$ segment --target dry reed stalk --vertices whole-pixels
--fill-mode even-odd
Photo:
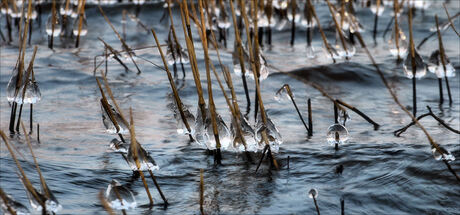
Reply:
[[[103,190],[101,190],[98,195],[98,197],[103,207],[107,212],[110,215],[115,215],[115,213],[105,198],[103,192]]]
[[[329,0],[326,0],[327,3],[332,17],[333,21],[335,25],[336,31],[339,35],[339,37],[340,39],[345,52],[348,53],[347,45],[346,44],[345,39],[342,32],[341,26],[337,21],[336,17],[335,16],[335,12],[330,3]],[[345,58],[348,59],[348,56]]]
[[[380,11],[381,0],[377,0],[376,3],[376,10],[374,18],[374,22],[373,35],[374,42],[377,43],[376,41],[377,29],[378,23],[378,19],[379,15],[378,15]]]
[[[122,61],[118,56],[118,55],[120,52],[116,50],[112,47],[99,37],[98,38],[111,53],[112,54],[114,59],[121,65],[125,68],[126,71],[128,71],[130,70],[127,65],[122,62]],[[93,74],[95,74],[96,70],[99,67],[95,67]],[[128,53],[130,52],[129,50]]]
[[[256,92],[260,109],[260,112],[263,124],[266,125],[267,123],[267,117],[261,96],[258,74],[259,69],[256,65],[260,64],[259,57],[258,53],[257,30],[257,21],[254,22],[254,29],[256,33],[254,37],[256,41],[255,43],[257,57],[257,61],[253,60],[255,59],[253,49],[249,28],[249,22],[246,13],[242,12],[244,21],[245,23],[246,35],[248,39],[248,44],[250,55],[251,65],[255,81],[256,88]],[[268,147],[269,154],[272,159],[272,163],[278,171],[279,169],[277,162],[271,151],[270,147]],[[269,146],[268,138],[265,130],[263,130],[261,135],[264,142],[267,146]],[[241,11],[245,11],[245,5],[244,1],[240,0]],[[233,4],[233,0],[230,0],[230,3]],[[254,63],[258,61],[259,63]]]
[[[131,142],[130,147],[133,154],[133,158],[136,164],[136,166],[143,182],[144,186],[145,189],[149,199],[150,205],[152,207],[154,202],[149,190],[146,180],[144,176],[143,171],[140,170],[140,163],[139,158],[137,153],[138,153],[137,147],[141,147],[138,144],[137,140],[135,138],[134,121],[133,119],[132,108],[130,108],[130,120],[129,129],[131,138]]]
[[[79,47],[80,35],[82,29],[83,19],[85,15],[85,8],[86,0],[80,0],[79,2],[79,6],[77,12],[78,10],[79,16],[78,32],[77,34],[76,43],[75,47],[77,48]]]
[[[52,49],[53,49],[54,34],[56,21],[56,13],[57,15],[56,8],[56,1],[54,0],[52,0],[52,12],[51,17],[52,15],[51,21],[52,23],[51,36],[47,36],[49,37],[49,48]]]
[[[449,84],[447,75],[446,66],[446,59],[445,50],[443,45],[442,38],[439,28],[438,18],[436,14],[435,16],[436,26],[437,30],[438,40],[440,55],[442,65],[444,73],[444,77],[449,98],[449,104],[451,105],[453,102],[452,98]]]
[[[4,192],[2,188],[0,188],[0,197],[2,200],[7,209],[7,210],[11,215],[15,215],[17,214],[15,209],[11,207],[10,206],[8,201],[8,197],[6,193]]]
[[[296,103],[292,92],[289,85],[288,84],[284,84],[278,91],[282,90],[283,88],[286,89],[287,92],[295,108],[297,113],[303,124],[308,134],[312,133],[311,132],[310,129],[305,122],[301,113]]]
[[[8,139],[3,131],[4,130],[0,130],[0,135],[5,143],[10,154],[15,162],[18,169],[21,175],[21,180],[24,184],[24,185],[28,192],[30,192],[33,198],[42,206],[43,210],[45,210],[45,203],[42,195],[38,193],[29,180],[26,175],[15,155],[9,143],[8,144]]]
[[[202,215],[206,214],[204,212],[204,182],[203,169],[200,169],[200,193],[199,191],[200,197],[200,211]]]
[[[417,96],[416,89],[416,71],[415,54],[415,50],[413,38],[412,21],[412,8],[409,8],[409,14],[408,12],[409,20],[409,26],[410,42],[409,47],[410,45],[410,55],[411,59],[412,75],[413,75],[412,80],[413,100],[413,115],[416,116],[417,109],[417,105],[416,94]]]
[[[331,56],[331,58],[333,61],[333,63],[336,63],[336,60],[334,59],[332,51],[330,46],[328,42],[325,34],[322,28],[318,17],[317,16],[314,6],[311,2],[311,0],[307,0],[307,3],[312,6],[310,8],[312,14],[316,21],[318,26],[319,31],[320,31],[323,42],[327,50]]]
[[[376,69],[376,71],[379,76],[392,97],[396,104],[413,120],[418,127],[420,127],[427,138],[431,146],[437,150],[438,152],[442,152],[439,146],[434,140],[428,132],[419,122],[416,117],[409,112],[406,107],[403,106],[396,95],[396,94],[390,86],[383,73],[380,69],[378,65],[371,54],[370,53],[359,31],[356,31],[356,36],[357,36],[360,43],[360,44],[365,51],[371,61],[371,62]],[[441,153],[442,158],[444,163],[452,174],[454,175],[456,179],[460,182],[460,178],[445,159],[445,155]],[[354,28],[355,27],[357,26],[356,22],[358,22],[356,20],[352,19],[351,24]]]
[[[122,44],[123,50],[124,48],[133,63],[135,66],[138,72],[137,74],[140,74],[141,72],[141,71],[138,66],[133,57],[133,55],[132,51],[120,35],[116,30],[115,28],[110,21],[100,6],[99,4],[98,6],[99,10],[103,16],[106,21],[112,29]]]
[[[296,28],[295,21],[296,11],[297,7],[296,0],[291,0],[292,17],[291,35],[291,38],[290,45],[293,46],[295,41],[295,32]]]
[[[182,107],[183,103],[182,103],[176,87],[171,73],[169,70],[168,65],[165,58],[162,50],[160,46],[159,47],[159,42],[155,32],[152,28],[151,31],[156,43],[158,44],[158,50],[162,59],[168,78],[175,100],[176,103],[179,110],[182,121],[186,127],[187,131],[189,132],[189,136],[190,140],[194,140],[191,134],[191,131],[190,126],[186,118]]]
[[[445,10],[448,20],[448,23],[449,21],[451,27],[457,35],[458,36],[460,37],[460,35],[458,31],[456,29],[453,23],[448,11],[446,7],[446,5],[447,4],[443,3],[443,7]],[[439,30],[439,27],[438,28]]]
[[[20,108],[20,110],[17,122],[16,131],[17,132],[19,133],[19,126],[21,119],[22,109],[24,104],[24,100],[27,87],[29,82],[29,78],[33,70],[33,65],[38,47],[36,46],[35,45],[33,54],[26,72],[26,75],[24,80],[27,80],[22,84],[24,85],[23,89],[21,93],[22,98],[22,102]]]
[[[214,155],[214,159],[216,164],[221,164],[221,158],[222,160],[220,149],[221,146],[218,131],[216,117],[217,119],[216,109],[213,97],[213,94],[210,70],[210,63],[212,63],[208,53],[208,44],[205,25],[205,18],[203,12],[203,4],[202,0],[198,0],[201,20],[201,32],[200,36],[204,52],[205,65],[206,69],[207,84],[208,96],[208,100],[209,110],[211,114],[211,121],[213,132],[214,138],[216,142],[216,151]]]
[[[400,61],[401,59],[399,53],[400,50],[399,45],[399,37],[400,32],[399,28],[398,19],[399,5],[398,0],[394,0],[393,6],[394,14],[394,23],[395,33],[394,37],[395,41],[394,40],[397,51],[397,60]]]

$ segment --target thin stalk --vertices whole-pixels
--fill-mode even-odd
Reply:
[[[412,80],[413,100],[413,115],[416,116],[417,108],[417,104],[416,81],[416,70],[415,55],[415,51],[413,38],[412,23],[412,8],[409,8],[409,24],[410,44],[410,49],[412,72],[413,78],[412,76]]]
[[[418,127],[420,127],[427,138],[429,142],[432,147],[436,148],[436,150],[441,151],[440,147],[439,146],[434,140],[428,132],[419,122],[415,117],[415,116],[410,113],[400,102],[394,91],[392,89],[384,76],[383,72],[380,69],[378,65],[372,56],[367,48],[363,39],[359,31],[356,31],[356,35],[358,38],[361,45],[364,49],[369,58],[376,69],[376,71],[395,102],[412,120],[416,123]],[[452,168],[448,162],[444,162],[444,163],[452,174],[454,175],[458,182],[460,182],[460,178]],[[356,27],[356,20],[352,20],[351,24],[355,27]],[[441,155],[445,160],[445,155],[441,153]]]
[[[399,61],[401,60],[399,52],[400,51],[399,44],[399,34],[400,32],[398,23],[398,19],[399,5],[398,0],[394,0],[393,6],[394,12],[394,23],[395,33],[394,37],[395,41],[394,41],[396,46],[397,52],[397,60]]]
[[[318,206],[316,198],[313,196],[313,198],[316,210],[318,215],[320,215],[320,211]]]
[[[175,100],[181,116],[181,118],[189,133],[189,137],[192,141],[193,139],[191,132],[190,126],[186,118],[183,110],[182,103],[180,98],[172,76],[170,71],[169,70],[168,65],[164,56],[162,49],[158,45],[158,49],[164,65],[168,78]],[[159,45],[159,42],[155,32],[153,28],[152,27],[151,31],[154,37],[156,43]]]
[[[136,141],[135,136],[134,122],[133,117],[132,110],[130,107],[130,130],[129,128],[131,139],[131,145],[130,143],[131,150],[133,154],[133,158],[136,164],[136,166],[143,182],[144,186],[145,189],[149,199],[150,205],[151,206],[153,206],[153,199],[150,193],[146,180],[144,176],[143,171],[140,170],[140,163],[139,158],[137,152],[137,147],[141,147],[138,144],[137,139]]]
[[[118,62],[124,67],[126,71],[129,71],[130,70],[128,66],[122,62],[120,58],[119,59],[118,54],[121,52],[119,52],[106,43],[106,42],[99,37],[98,38],[111,53],[112,54],[114,59]],[[94,74],[97,67],[95,67],[95,70],[93,72]],[[129,54],[129,51],[128,52]]]
[[[335,16],[335,12],[330,3],[329,0],[326,0],[327,3],[335,25],[336,29],[336,31],[339,35],[339,37],[341,41],[343,48],[346,53],[348,53],[348,51],[344,36],[343,35],[340,24],[338,23],[336,18]],[[348,59],[348,56],[345,58]]]
[[[448,23],[449,21],[451,27],[457,35],[458,36],[460,37],[460,36],[459,32],[455,29],[455,25],[453,23],[448,11],[446,7],[446,5],[447,4],[443,3],[443,7],[445,10],[448,20]]]
[[[80,35],[82,29],[83,19],[85,15],[85,6],[86,0],[82,0],[80,1],[79,10],[79,18],[78,31],[76,41],[75,47],[77,48],[79,47]]]
[[[438,78],[438,82],[439,94],[439,99],[440,97],[439,103],[442,104],[443,104],[444,99],[443,96],[443,91],[442,82],[442,78]]]
[[[449,102],[450,106],[453,102],[452,99],[452,97],[448,80],[446,68],[446,59],[444,47],[443,45],[441,33],[440,34],[439,27],[438,19],[437,15],[435,15],[436,27],[437,29],[438,41],[440,53],[440,56],[444,73],[445,83],[446,81],[446,86],[448,93],[449,98]]]
[[[200,169],[200,193],[199,191],[200,197],[200,211],[202,215],[206,214],[204,212],[204,184],[203,169]]]
[[[285,88],[295,108],[297,113],[303,124],[308,134],[311,134],[310,129],[307,125],[303,118],[302,114],[301,114],[299,109],[295,101],[294,96],[291,90],[289,85],[287,84],[283,85],[278,91],[283,90],[281,89]]]
[[[374,19],[374,23],[373,34],[374,43],[377,44],[376,38],[378,25],[378,20],[381,1],[382,0],[377,0],[376,3],[376,11]]]
[[[10,214],[15,215],[17,214],[15,209],[11,207],[8,201],[8,197],[6,193],[4,192],[2,188],[0,188],[0,196],[2,200],[4,205],[6,206],[6,211],[4,211],[4,212],[8,211]]]
[[[125,50],[129,56],[131,60],[135,66],[138,72],[137,74],[138,74],[142,73],[137,64],[134,60],[132,51],[120,35],[116,30],[104,12],[100,6],[99,4],[98,6],[99,10],[103,16],[106,21],[112,29],[122,44],[123,49],[125,49]]]
[[[307,0],[307,4],[311,5],[310,9],[312,14],[316,21],[324,44],[327,50],[331,56],[331,58],[333,61],[333,63],[336,63],[336,60],[334,59],[332,51],[330,46],[328,42],[324,32],[322,28],[318,17],[317,16],[314,6],[311,2],[311,0]]]
[[[334,100],[339,104],[351,110],[356,113],[368,122],[374,126],[374,130],[379,130],[377,129],[381,126],[379,124],[374,121],[369,117],[365,114],[355,107],[350,105],[339,99]]]
[[[311,101],[310,97],[307,101],[308,109],[308,125],[309,129],[308,132],[308,136],[312,136],[313,134],[313,129],[312,114]]]
[[[184,78],[185,76],[185,71],[184,66],[182,62],[183,57],[182,54],[181,47],[178,39],[176,33],[174,25],[174,22],[172,17],[172,13],[169,1],[168,2],[168,9],[171,25],[172,32],[175,44],[176,44],[176,53],[178,53],[179,59],[181,64],[183,75]],[[174,66],[176,66],[176,62],[174,62]],[[160,46],[160,44],[157,45]],[[172,48],[171,50],[173,50]],[[174,58],[174,55],[173,56]]]
[[[290,45],[293,46],[295,41],[295,33],[296,27],[295,23],[296,9],[297,7],[296,0],[291,0],[292,18],[291,34],[291,38]]]
[[[110,215],[115,215],[114,211],[113,210],[110,206],[106,199],[105,198],[103,193],[105,193],[101,190],[98,195],[100,201],[103,207],[107,212]]]

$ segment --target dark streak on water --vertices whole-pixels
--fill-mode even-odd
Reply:
[[[346,214],[460,214],[460,187],[443,163],[433,159],[428,142],[420,129],[412,127],[399,138],[393,137],[393,132],[411,120],[396,106],[362,50],[358,49],[357,54],[350,62],[342,62],[332,65],[324,59],[308,60],[305,56],[304,30],[298,30],[295,48],[288,47],[290,30],[275,33],[273,47],[264,51],[269,63],[286,71],[292,70],[296,78],[276,73],[262,83],[262,95],[269,113],[281,132],[284,142],[276,156],[282,166],[281,170],[269,172],[265,163],[255,175],[255,165],[247,163],[242,155],[228,152],[223,153],[223,165],[217,168],[213,166],[213,158],[195,145],[188,142],[188,138],[176,134],[172,114],[165,106],[169,89],[165,73],[138,59],[142,72],[140,76],[125,72],[117,63],[110,63],[108,78],[115,95],[125,111],[133,106],[137,138],[154,157],[161,168],[156,176],[171,205],[165,211],[159,204],[161,200],[152,183],[148,182],[157,204],[152,211],[145,206],[148,202],[141,180],[132,181],[130,170],[119,155],[108,152],[108,144],[113,137],[105,133],[101,121],[98,89],[92,74],[92,57],[103,53],[103,45],[95,38],[100,37],[120,50],[120,44],[95,7],[87,8],[89,31],[88,37],[82,39],[80,49],[64,49],[57,38],[55,51],[48,50],[43,30],[35,30],[32,43],[40,45],[34,69],[43,95],[42,101],[34,107],[36,122],[40,123],[42,144],[35,143],[34,150],[49,185],[63,206],[62,214],[104,214],[96,194],[114,179],[130,185],[140,206],[128,214],[199,214],[199,169],[205,169],[205,210],[213,214],[315,214],[314,202],[306,196],[309,189],[317,188],[319,192],[318,203],[323,214],[338,214],[340,210],[340,198],[345,198]],[[382,126],[378,132],[352,112],[352,120],[347,125],[353,139],[336,151],[324,141],[326,128],[333,122],[332,103],[313,88],[303,83],[302,79],[314,82],[324,87],[328,93],[359,108]],[[364,36],[403,104],[411,104],[411,81],[403,77],[402,67],[395,64],[384,41],[380,37],[378,47],[372,47],[371,36],[372,23],[370,10],[360,9],[358,14],[367,30]],[[460,105],[459,74],[450,80],[454,101],[453,106],[437,106],[437,80],[432,73],[418,82],[419,113],[424,113],[427,104],[454,128],[459,128]],[[272,99],[276,90],[285,83],[290,83],[302,112],[306,115],[306,99],[312,99],[315,134],[310,140],[290,103],[278,103]],[[16,41],[11,45],[2,44],[0,84],[1,129],[7,130],[10,109],[7,103],[5,90],[17,53]],[[26,205],[27,200],[21,184],[16,178],[14,164],[2,143],[0,161],[0,187]],[[450,164],[460,174],[460,145],[458,136],[439,126],[434,120],[426,118],[421,121],[437,142],[451,151],[458,159]],[[416,14],[414,22],[416,43],[429,34],[428,29],[434,24],[433,13],[444,14],[438,2],[431,10]],[[162,14],[159,4],[152,4],[142,9],[140,19],[147,25],[156,29],[163,41],[166,39],[166,24],[158,21]],[[128,20],[128,44],[133,47],[154,45],[152,36]],[[459,69],[459,39],[449,29],[444,35],[446,50],[454,66]],[[196,96],[191,73],[188,73],[181,95],[185,103],[196,109]],[[104,7],[114,25],[121,32],[121,7]],[[220,91],[215,83],[216,104],[220,114],[229,122],[228,110]],[[25,171],[37,186],[39,180],[29,157],[28,162],[22,162]],[[426,59],[437,46],[437,40],[430,40],[419,52]],[[246,105],[241,80],[233,76],[241,107]],[[11,141],[24,156],[31,157],[22,137]],[[149,49],[138,53],[143,57],[161,63],[156,49]],[[327,8],[323,3],[317,9],[322,22],[329,19]],[[223,53],[225,64],[232,64],[229,50]],[[380,34],[390,18],[382,17],[379,28]],[[450,11],[458,11],[460,4],[453,2],[449,4]],[[315,47],[321,46],[320,33],[315,33]],[[337,165],[343,165],[344,169],[341,175],[334,173]],[[286,157],[290,155],[290,170],[286,169]],[[402,17],[403,28],[407,30],[407,17]],[[253,96],[254,85],[251,79],[249,86]],[[202,51],[198,51],[203,72]],[[29,46],[27,60],[32,50]]]

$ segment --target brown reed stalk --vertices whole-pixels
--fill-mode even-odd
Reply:
[[[114,116],[114,113],[112,113],[112,110],[104,93],[100,82],[97,77],[96,80],[96,81],[98,85],[102,97],[101,100],[100,100],[103,107],[103,108],[108,115],[110,119],[114,125],[117,133],[120,131],[120,127],[117,121]],[[128,125],[130,124],[125,124]]]
[[[135,161],[136,165],[137,168],[143,182],[144,186],[145,189],[149,199],[150,205],[152,207],[154,202],[149,190],[146,180],[144,176],[143,171],[140,170],[140,162],[139,160],[137,147],[141,147],[140,146],[135,138],[134,120],[133,119],[132,108],[130,108],[130,120],[129,129],[131,138],[131,142],[130,147],[133,154],[133,160]]]
[[[234,9],[233,2],[230,2],[230,6],[232,14],[233,25],[234,27],[235,39],[237,47],[236,46],[238,53],[239,61],[242,74],[242,78],[244,90],[246,95],[247,107],[249,108],[251,103],[246,79],[246,73],[245,69],[243,56],[244,56],[242,43],[241,38],[241,34],[238,27],[235,13]],[[271,44],[271,39],[270,42]]]
[[[7,210],[3,212],[9,211],[8,212],[12,215],[16,215],[17,214],[15,209],[11,207],[8,201],[8,197],[6,193],[4,192],[2,188],[0,188],[0,198],[1,198],[3,202],[6,207]]]
[[[31,153],[32,157],[34,161],[35,167],[39,176],[41,185],[41,189],[44,193],[46,198],[50,200],[52,195],[51,192],[48,188],[48,186],[43,176],[37,161],[36,158],[36,157],[32,149],[32,146],[30,142],[30,138],[28,134],[22,121],[21,122],[21,126],[23,130],[26,141],[27,144]]]
[[[396,46],[397,52],[397,60],[400,61],[401,59],[399,55],[400,48],[399,47],[399,37],[400,32],[398,23],[398,19],[399,5],[398,0],[394,0],[393,8],[394,12],[394,23],[395,33],[394,37],[395,41],[394,41]]]
[[[190,63],[195,84],[198,96],[198,106],[201,112],[203,122],[205,121],[206,117],[206,104],[203,95],[202,89],[196,56],[193,42],[192,41],[192,37],[191,30],[186,30],[186,22],[189,25],[190,22],[187,9],[187,0],[184,0],[182,5],[181,3],[181,17],[184,35],[187,47],[187,50],[189,54]]]
[[[327,3],[332,17],[333,21],[335,25],[336,30],[338,34],[345,52],[348,53],[347,48],[346,42],[341,29],[341,25],[337,22],[337,20],[335,16],[335,12],[330,3],[329,0],[326,0]],[[348,56],[345,58],[348,59]]]
[[[295,41],[295,32],[296,28],[295,21],[296,11],[297,7],[296,0],[291,0],[292,17],[291,35],[291,38],[290,45],[293,46]]]
[[[448,80],[446,68],[446,59],[445,50],[443,45],[442,38],[439,28],[438,18],[436,14],[435,16],[436,26],[438,38],[439,49],[441,61],[444,73],[444,77],[449,98],[449,103],[451,106],[452,102],[453,104],[452,97]],[[447,12],[447,9],[446,10]]]
[[[150,31],[148,27],[143,23],[142,22],[137,16],[130,13],[131,12],[126,11],[126,12],[130,18],[130,19],[134,21],[146,31],[149,33]]]
[[[120,202],[120,204],[123,206],[124,205],[122,201],[122,198],[118,191],[117,186],[114,186],[112,187],[115,194],[117,198]],[[121,210],[123,215],[126,215],[126,211],[127,210],[123,209]]]
[[[114,211],[113,210],[110,206],[106,199],[105,198],[103,192],[104,194],[103,190],[101,190],[98,195],[98,197],[103,207],[107,212],[110,215],[115,215]]]
[[[205,65],[206,69],[207,84],[208,96],[208,100],[209,110],[211,114],[211,121],[213,132],[214,138],[216,142],[216,150],[214,155],[214,159],[216,164],[221,164],[221,158],[222,160],[220,149],[221,146],[219,136],[217,125],[217,119],[216,121],[217,116],[216,109],[213,97],[213,94],[210,70],[210,63],[212,63],[208,53],[208,44],[205,25],[205,18],[203,12],[203,4],[202,0],[198,0],[201,20],[201,34],[199,34],[201,39],[204,52]]]
[[[289,96],[295,108],[297,113],[303,124],[308,134],[312,133],[311,132],[310,129],[305,122],[301,113],[295,101],[294,96],[291,90],[289,85],[288,84],[284,84],[278,91],[278,92],[284,88],[287,92],[288,96]]]
[[[417,99],[416,88],[416,71],[415,54],[415,50],[413,38],[412,21],[412,8],[409,8],[409,24],[410,44],[410,52],[412,71],[412,76],[413,74],[412,80],[413,100],[413,115],[416,116],[417,108],[417,102],[416,97]]]
[[[417,49],[420,49],[423,44],[425,44],[426,41],[430,38],[436,35],[437,33],[438,32],[434,32],[432,33],[427,36],[422,40],[420,42],[417,46]],[[460,16],[460,12],[457,12],[454,16],[450,17],[450,20],[453,20]],[[448,28],[449,27],[451,27],[450,23],[448,22],[446,23],[442,23],[441,26],[443,26],[449,24]],[[444,32],[446,29],[443,30],[443,31]]]
[[[173,16],[172,18],[172,13],[169,1],[168,4],[168,11],[170,19],[171,24],[170,24],[172,31],[174,41],[176,45],[176,52],[178,53],[179,59],[181,66],[183,74],[183,76],[184,78],[186,74],[185,72],[184,65],[182,61],[183,56],[182,55],[181,46],[177,37],[174,25]],[[174,66],[176,66],[176,62],[174,62]],[[173,50],[173,47],[171,47],[171,50]],[[174,60],[176,60],[175,58]]]
[[[200,211],[201,215],[202,215],[206,214],[204,212],[204,182],[203,169],[200,169],[200,193],[199,191],[200,197]]]
[[[122,62],[122,61],[118,56],[118,55],[120,52],[116,50],[112,47],[99,37],[98,38],[111,53],[112,54],[114,59],[121,65],[125,68],[126,71],[128,71],[130,70],[127,65]],[[93,72],[95,74],[97,68],[96,66]],[[130,52],[129,50],[128,53]]]
[[[314,6],[311,2],[311,0],[307,0],[307,3],[311,6],[310,8],[311,12],[317,23],[319,31],[320,31],[323,42],[327,50],[331,56],[331,58],[333,61],[333,63],[336,63],[336,60],[334,59],[332,51],[330,46],[328,42],[325,34],[322,28],[318,17],[317,16]]]
[[[380,10],[381,0],[376,0],[376,7],[377,5],[376,12],[374,17],[374,21],[373,36],[374,42],[377,43],[376,38],[377,33],[378,19],[379,15],[378,15]]]
[[[434,140],[428,132],[419,122],[416,117],[409,112],[406,107],[402,105],[402,104],[399,100],[396,94],[390,86],[383,73],[380,69],[378,65],[369,51],[359,31],[356,31],[356,35],[362,47],[365,51],[371,61],[373,65],[376,69],[376,71],[379,76],[395,102],[416,124],[419,128],[420,127],[427,138],[430,144],[434,149],[435,147],[437,151],[441,152],[441,150],[439,146]],[[456,177],[457,181],[459,181],[460,183],[460,178],[445,159],[445,155],[441,153],[442,158],[444,163],[452,174]],[[354,28],[355,27],[357,26],[356,22],[358,22],[354,19],[352,19],[351,26],[352,24]]]
[[[24,184],[25,187],[30,194],[31,192],[32,197],[42,206],[43,210],[45,210],[45,203],[42,195],[38,193],[29,180],[26,175],[15,155],[9,143],[8,144],[8,139],[3,130],[0,130],[0,135],[5,143],[10,154],[15,162],[18,169],[22,177],[21,180]]]
[[[141,72],[141,71],[138,66],[133,57],[133,55],[132,51],[120,35],[116,30],[115,28],[110,21],[104,12],[102,8],[98,5],[99,10],[103,16],[106,21],[112,29],[122,44],[123,49],[126,51],[129,56],[131,60],[135,66],[138,72],[137,74],[140,74]]]
[[[48,37],[50,37],[49,46],[50,49],[53,49],[54,33],[56,21],[56,13],[57,15],[56,8],[56,0],[52,0],[52,15],[51,13],[52,18],[51,19],[52,23],[51,36]]]
[[[85,6],[86,0],[80,0],[79,9],[78,7],[79,15],[78,33],[77,35],[75,47],[77,48],[79,47],[80,35],[82,27],[83,21],[83,19],[85,15]]]
[[[448,23],[449,21],[451,27],[457,35],[458,36],[460,37],[460,35],[458,31],[456,29],[454,24],[453,23],[448,11],[446,7],[446,5],[447,4],[443,3],[443,7],[445,10],[448,20]]]
[[[162,50],[160,46],[158,45],[160,44],[153,28],[152,27],[151,31],[156,43],[157,43],[158,50],[162,59],[168,78],[175,100],[176,103],[179,110],[182,121],[186,127],[187,131],[189,132],[189,136],[190,140],[194,140],[191,134],[191,131],[190,126],[186,118],[182,107],[183,103],[182,103],[176,87],[171,73],[169,70],[168,65],[165,58]]]
[[[3,0],[2,4],[4,9],[5,9],[5,15],[6,25],[8,33],[8,43],[12,41],[12,34],[11,21],[10,14],[8,12],[9,5],[8,4],[8,0]]]
[[[259,81],[258,72],[260,68],[257,68],[257,65],[261,63],[260,62],[258,53],[257,30],[257,18],[254,23],[255,37],[254,35],[255,40],[255,44],[257,60],[255,60],[252,43],[250,35],[249,26],[249,22],[246,13],[242,12],[244,21],[245,23],[246,35],[248,39],[248,44],[250,55],[251,65],[255,81],[256,89],[256,94],[258,99],[258,103],[260,108],[260,112],[263,124],[266,125],[267,123],[267,117],[261,96]],[[268,151],[272,158],[272,162],[276,169],[279,170],[277,162],[274,156],[271,151],[270,147],[268,147]],[[268,138],[265,130],[263,130],[261,134],[263,140],[266,145],[269,146]],[[245,1],[239,0],[241,7],[241,11],[245,11]],[[230,3],[233,4],[233,0],[230,0]],[[259,63],[254,63],[258,61]]]

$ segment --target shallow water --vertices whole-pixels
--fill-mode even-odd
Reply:
[[[282,169],[269,172],[267,162],[255,173],[256,164],[250,164],[241,153],[223,152],[223,166],[214,167],[212,157],[185,136],[177,135],[174,115],[166,106],[170,88],[165,72],[140,59],[136,60],[143,74],[127,73],[115,61],[109,64],[108,80],[114,94],[125,113],[132,107],[136,126],[136,138],[152,154],[160,168],[156,173],[157,179],[171,206],[163,208],[161,199],[152,182],[148,180],[156,204],[153,209],[148,209],[148,200],[141,180],[132,180],[132,172],[119,154],[110,152],[109,145],[114,136],[106,133],[102,123],[99,103],[100,95],[93,74],[93,57],[103,54],[104,48],[98,37],[120,50],[120,43],[95,6],[89,6],[86,11],[88,20],[88,35],[82,39],[80,48],[65,48],[65,41],[55,37],[55,51],[48,49],[44,29],[45,15],[40,31],[35,23],[32,43],[39,46],[35,66],[35,73],[43,98],[34,108],[34,121],[40,124],[40,144],[33,140],[35,154],[50,188],[63,206],[61,214],[105,214],[97,196],[114,179],[130,186],[138,203],[137,209],[127,210],[128,214],[199,214],[199,171],[204,168],[205,211],[211,214],[315,214],[315,207],[307,192],[312,188],[318,189],[318,205],[323,214],[338,214],[340,210],[340,198],[344,198],[346,214],[458,214],[460,209],[460,188],[455,178],[441,161],[433,159],[429,142],[419,128],[411,127],[398,138],[392,132],[409,123],[410,119],[394,102],[362,49],[358,48],[355,56],[348,62],[341,60],[335,65],[325,58],[310,60],[306,58],[305,30],[298,29],[294,48],[289,46],[290,30],[274,31],[272,47],[263,49],[268,63],[291,74],[277,73],[273,68],[271,76],[261,82],[262,96],[266,109],[282,135],[284,141],[276,157]],[[412,105],[411,80],[405,78],[402,65],[397,65],[381,36],[389,20],[387,16],[380,17],[378,45],[374,47],[372,40],[373,17],[370,10],[357,7],[358,17],[366,29],[365,40],[402,103],[408,106]],[[437,77],[431,73],[417,82],[418,96],[418,114],[426,113],[427,105],[453,128],[460,129],[460,79],[457,71],[456,77],[449,79],[454,103],[438,105]],[[352,138],[337,151],[326,142],[326,130],[333,122],[333,103],[305,82],[310,81],[320,85],[331,95],[357,107],[382,126],[375,132],[373,127],[353,112],[349,112],[352,119],[346,124]],[[15,39],[11,45],[2,44],[0,68],[0,128],[8,131],[10,107],[6,99],[6,86],[17,58],[18,47]],[[0,186],[17,200],[30,208],[23,188],[15,174],[16,166],[2,143],[0,161]],[[437,142],[453,153],[457,160],[450,163],[455,171],[460,174],[460,145],[459,136],[438,125],[434,119],[424,118],[421,122]],[[273,98],[276,92],[285,82],[290,85],[302,114],[307,115],[307,97],[312,99],[314,135],[309,138],[292,105],[287,101],[279,103]],[[438,1],[431,9],[424,12],[418,11],[414,19],[414,31],[416,44],[426,36],[434,23],[434,14],[438,13],[442,24],[446,19],[441,5]],[[159,21],[163,12],[160,4],[148,4],[141,10],[140,21],[155,29],[161,41],[166,41],[168,23]],[[127,42],[132,47],[154,46],[153,36],[128,19],[127,30]],[[446,52],[455,68],[460,69],[460,44],[458,38],[450,28],[443,35]],[[14,137],[12,142],[27,159],[19,157],[26,172],[36,186],[40,183],[23,137]],[[190,67],[186,65],[187,75],[180,91],[181,99],[194,113],[197,99]],[[134,14],[134,7],[124,5],[103,7],[116,29],[121,33],[121,12],[124,7]],[[230,121],[229,110],[215,81],[213,87],[217,109],[229,127]],[[326,4],[317,4],[317,12],[329,38],[333,42],[333,31],[328,22],[330,16]],[[246,103],[241,78],[232,75],[241,109],[245,111]],[[135,52],[139,55],[161,65],[159,54],[155,47]],[[437,40],[432,38],[418,51],[426,61],[437,45]],[[221,50],[224,63],[232,66],[231,47]],[[205,71],[201,46],[196,46],[201,71]],[[451,1],[448,5],[451,15],[460,8],[459,2]],[[321,47],[320,33],[315,31],[313,46]],[[254,81],[248,78],[252,105],[254,93]],[[174,10],[176,29],[181,29],[178,10]],[[407,30],[407,16],[402,14],[402,28]],[[29,109],[25,107],[23,121],[28,124]],[[339,175],[334,172],[339,165],[343,165],[343,173]],[[30,58],[33,48],[28,46],[26,60]],[[249,122],[254,125],[253,105]],[[205,87],[205,73],[201,72],[202,82]],[[182,30],[178,35],[184,46]],[[233,41],[233,31],[229,31],[230,41]],[[383,14],[388,15],[391,9],[387,7]],[[134,65],[125,60],[130,67],[135,71]],[[285,164],[290,156],[290,168]],[[258,161],[259,155],[254,155],[254,162]],[[459,22],[456,18],[456,28],[460,29]],[[0,29],[6,29],[2,20]],[[211,50],[211,56],[215,59],[215,52]],[[196,33],[195,44],[199,43]]]

